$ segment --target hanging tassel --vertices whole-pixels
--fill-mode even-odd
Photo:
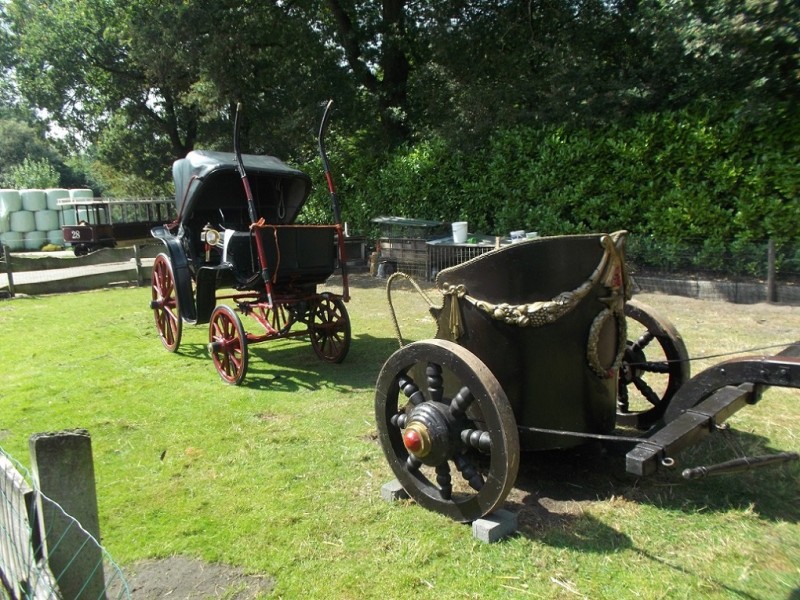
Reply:
[[[451,285],[447,285],[443,286],[443,295],[450,295],[449,327],[449,331],[452,339],[456,341],[460,339],[464,332],[462,323],[460,307],[458,300],[466,295],[466,287],[460,284],[455,286]]]

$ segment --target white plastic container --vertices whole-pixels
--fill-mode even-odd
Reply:
[[[467,239],[468,231],[468,222],[453,222],[452,225],[453,243],[465,243]]]
[[[515,231],[511,231],[510,234],[511,241],[512,243],[516,243],[521,241],[525,239],[525,231],[523,230],[519,230]]]

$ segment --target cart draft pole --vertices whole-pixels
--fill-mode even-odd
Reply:
[[[268,308],[273,308],[273,297],[272,282],[264,248],[262,238],[258,231],[262,223],[258,220],[254,200],[245,168],[242,157],[239,138],[240,122],[240,115],[242,111],[242,103],[238,101],[236,110],[234,126],[234,151],[238,168],[245,193],[247,202],[249,215],[251,223],[250,230],[251,235],[255,235],[257,251],[259,258],[259,263],[261,270],[261,276],[265,283],[268,303]]]
[[[330,119],[333,100],[328,100],[326,104],[319,130],[318,139],[318,144],[319,152],[331,200],[332,210],[336,227],[339,261],[343,279],[343,297],[344,301],[349,301],[349,291],[348,276],[346,266],[346,254],[343,229],[341,218],[340,208],[337,197],[324,141]]]

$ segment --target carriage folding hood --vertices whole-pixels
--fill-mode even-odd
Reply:
[[[234,152],[193,151],[173,163],[173,177],[175,185],[178,220],[183,225],[197,210],[215,210],[228,204],[246,206],[246,199],[242,188]],[[310,192],[311,180],[306,174],[287,165],[277,158],[270,156],[244,154],[242,158],[256,198],[267,191],[273,192],[273,197],[260,199],[261,216],[267,223],[290,224],[295,221]]]

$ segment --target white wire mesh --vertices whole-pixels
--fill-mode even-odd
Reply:
[[[130,599],[130,590],[121,570],[101,544],[57,503],[36,489],[29,472],[0,447],[0,598],[8,598],[12,600],[69,598],[77,600]],[[58,552],[58,546],[68,538],[67,546],[77,548],[56,566],[48,563],[47,557]],[[68,580],[72,582],[67,593],[62,591],[63,583]],[[44,539],[51,540],[49,547],[45,548]]]

